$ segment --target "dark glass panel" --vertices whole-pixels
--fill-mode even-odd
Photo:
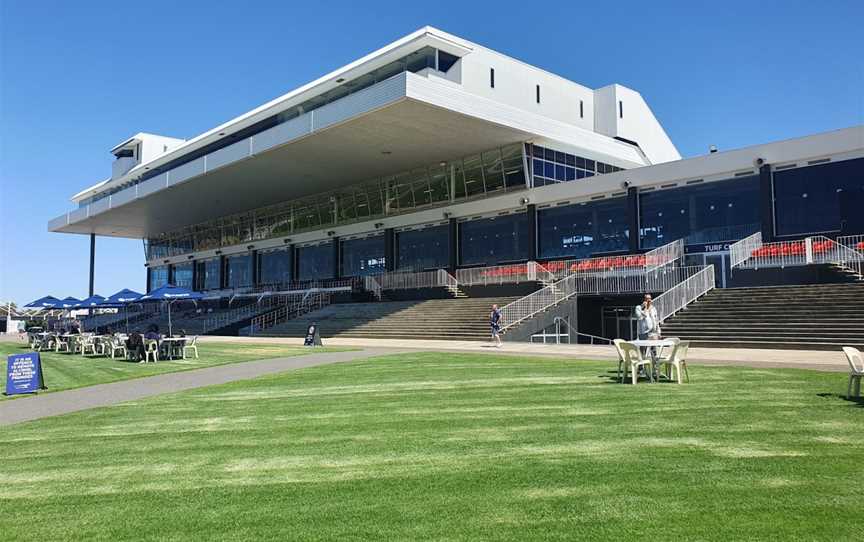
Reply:
[[[529,257],[529,231],[527,213],[518,214],[463,222],[459,224],[459,237],[460,265],[492,265],[503,262],[525,260]]]
[[[626,197],[551,208],[538,211],[538,248],[540,259],[562,258],[587,258],[596,253],[623,251],[628,249],[628,226]]]

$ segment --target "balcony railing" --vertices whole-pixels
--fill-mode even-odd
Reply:
[[[547,261],[542,264],[557,278],[562,278],[571,274],[580,274],[616,271],[624,274],[639,273],[643,271],[662,267],[683,257],[684,253],[684,247],[683,240],[679,239],[643,254],[615,256],[606,256],[589,258]]]
[[[661,322],[687,307],[691,303],[715,288],[714,265],[708,265],[655,298],[653,304],[657,309],[658,317]]]
[[[501,329],[505,331],[543,311],[577,294],[573,275],[562,279],[505,306],[501,309],[502,317]]]
[[[778,267],[803,266],[815,264],[834,264],[856,269],[864,262],[864,252],[851,247],[847,243],[855,243],[855,235],[845,239],[846,243],[841,243],[823,236],[812,236],[801,240],[761,243],[761,234],[755,234],[730,246],[732,267],[747,269]]]
[[[479,286],[496,285],[548,280],[555,277],[548,270],[535,262],[531,261],[523,263],[473,268],[457,269],[455,278],[460,286]]]

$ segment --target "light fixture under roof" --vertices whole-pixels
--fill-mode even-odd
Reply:
[[[336,83],[341,83],[345,81],[345,78],[341,77],[335,80]]]

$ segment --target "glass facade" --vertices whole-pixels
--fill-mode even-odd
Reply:
[[[341,267],[341,276],[348,277],[363,276],[385,272],[385,239],[383,234],[363,238],[343,240],[340,247]]]
[[[196,285],[195,290],[200,291],[217,289],[221,289],[221,271],[220,260],[218,257],[195,261],[196,269]]]
[[[523,165],[522,144],[515,144],[458,159],[444,164],[440,163],[345,187],[332,192],[305,197],[268,207],[203,223],[146,240],[147,259],[167,257],[313,230],[410,212],[419,209],[526,188],[526,179]]]
[[[555,207],[538,211],[538,253],[540,259],[565,258],[586,258],[595,254],[629,250],[629,229],[626,197]]]
[[[193,268],[194,264],[191,262],[186,263],[173,265],[173,276],[172,283],[176,286],[188,289],[194,289],[193,278]]]
[[[244,287],[253,285],[253,256],[250,252],[245,254],[233,255],[225,257],[224,262],[225,283],[227,288],[233,288]]]
[[[291,251],[289,248],[274,249],[259,251],[257,255],[258,259],[258,284],[281,284],[290,282],[292,270]]]
[[[515,261],[523,261],[529,259],[530,242],[528,217],[526,213],[515,214],[468,221],[459,223],[459,257],[460,265],[466,266],[479,265],[493,265]]]
[[[148,292],[168,284],[169,280],[169,273],[170,267],[166,265],[167,266],[150,267],[150,272],[148,288]]]
[[[448,267],[450,246],[448,225],[441,225],[419,229],[397,232],[396,239],[397,269],[407,271],[418,271]]]
[[[781,236],[843,231],[847,233],[864,233],[864,168],[864,158],[774,172],[774,192],[776,215],[776,233]]]
[[[333,278],[335,274],[334,248],[332,242],[322,244],[300,247],[297,250],[298,264],[298,280],[319,280]]]
[[[618,171],[622,168],[597,161],[577,156],[563,152],[526,143],[526,150],[531,164],[533,180],[533,186],[537,187],[562,182],[567,182],[588,177],[592,177],[597,174],[603,174]]]
[[[738,240],[758,231],[761,227],[760,208],[760,189],[758,175],[723,181],[700,184],[679,188],[649,192],[639,194],[640,214],[640,243],[642,248],[654,248],[684,237],[686,245]]]

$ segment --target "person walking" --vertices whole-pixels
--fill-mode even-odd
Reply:
[[[502,342],[500,336],[500,326],[502,319],[502,314],[497,304],[493,304],[490,316],[491,335],[496,347],[502,347]]]

